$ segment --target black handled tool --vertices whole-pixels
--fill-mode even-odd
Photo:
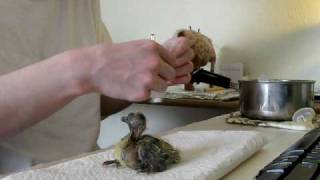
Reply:
[[[191,82],[201,83],[200,82],[206,83],[212,85],[220,86],[226,88],[230,88],[231,83],[231,79],[227,77],[214,73],[207,71],[203,69],[201,69],[194,71],[192,74]]]

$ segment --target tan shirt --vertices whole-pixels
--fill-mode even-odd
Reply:
[[[104,26],[100,17],[99,0],[0,0],[0,74],[6,73],[47,58],[68,49],[92,45],[103,40],[111,40]],[[10,157],[4,152],[11,152],[16,153],[24,157],[32,159],[33,164],[38,163],[56,160],[81,153],[91,151],[96,145],[100,127],[100,106],[98,94],[90,94],[78,98],[69,104],[64,108],[47,119],[17,135],[0,143],[0,172],[4,163],[1,159]]]

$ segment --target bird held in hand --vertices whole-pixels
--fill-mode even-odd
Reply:
[[[116,144],[114,152],[115,160],[106,161],[102,164],[106,165],[115,164],[118,166],[128,167],[135,170],[139,172],[145,172],[149,173],[154,172],[161,172],[167,169],[169,165],[174,164],[179,162],[180,158],[179,152],[172,146],[170,144],[159,138],[154,137],[150,135],[142,135],[142,134],[146,128],[146,120],[145,116],[141,113],[131,113],[127,116],[122,117],[122,121],[128,124],[130,131],[128,135],[122,138],[120,142]]]

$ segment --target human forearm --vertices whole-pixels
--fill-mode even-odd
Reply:
[[[89,91],[89,88],[85,86],[83,71],[88,66],[84,63],[76,60],[75,54],[73,51],[69,51],[50,58],[41,62],[37,63],[0,77],[0,82],[1,86],[0,91],[0,137],[5,137],[13,135],[27,127],[47,117],[71,101],[76,97]]]

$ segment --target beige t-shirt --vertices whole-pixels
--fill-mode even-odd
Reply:
[[[100,17],[100,11],[99,0],[19,0],[15,1],[9,0],[0,0],[0,74],[6,73],[47,58],[58,53],[69,49],[92,45],[103,40],[111,40],[104,26]],[[0,142],[0,173],[3,166],[7,165],[8,158],[10,161],[10,153],[4,152],[13,152],[15,158],[20,156],[31,159],[33,164],[56,160],[82,153],[91,151],[96,145],[100,127],[100,106],[98,94],[90,94],[78,98],[45,120],[17,135],[4,141]],[[6,162],[2,161],[6,158]]]

